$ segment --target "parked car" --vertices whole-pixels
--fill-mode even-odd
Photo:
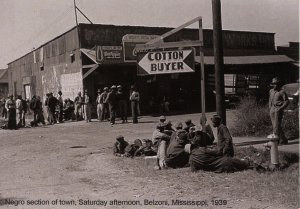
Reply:
[[[287,95],[289,100],[289,104],[287,108],[285,109],[288,111],[295,111],[299,109],[299,82],[295,83],[290,83],[283,86],[283,88],[285,91]]]

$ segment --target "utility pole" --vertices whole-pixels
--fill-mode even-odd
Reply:
[[[76,25],[78,28],[78,24],[77,11],[76,0],[74,0],[74,5],[75,17]]]
[[[74,4],[75,18],[77,31],[78,37],[79,48],[81,48],[80,32],[80,31],[78,23],[77,11],[76,0],[74,0]]]
[[[216,109],[217,113],[222,119],[224,125],[226,125],[226,118],[225,97],[224,79],[224,75],[223,68],[224,70],[223,48],[222,29],[221,12],[221,4],[220,0],[212,0],[212,5],[213,27],[213,43],[214,53],[215,75],[215,79],[216,101]]]

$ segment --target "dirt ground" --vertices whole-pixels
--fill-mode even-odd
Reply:
[[[258,209],[267,208],[286,209],[291,208],[280,200],[269,199],[263,195],[265,191],[259,191],[254,195],[233,194],[234,188],[230,188],[228,181],[240,181],[243,186],[248,174],[256,171],[247,171],[230,174],[216,174],[208,172],[191,173],[189,168],[154,171],[152,166],[147,166],[143,158],[138,159],[118,158],[113,156],[111,148],[117,135],[123,134],[126,140],[132,142],[137,138],[150,138],[157,122],[158,118],[145,116],[141,118],[139,124],[120,124],[119,120],[113,128],[106,122],[101,123],[94,120],[90,123],[80,122],[69,122],[52,126],[46,126],[35,128],[27,128],[16,130],[0,130],[0,208],[83,208],[207,208],[217,208]],[[200,114],[171,116],[167,118],[173,122],[180,121],[190,118],[198,124]],[[172,205],[176,200],[183,200],[196,201],[191,203],[200,205]],[[217,200],[224,205],[213,205],[211,200]],[[104,203],[99,201],[108,201],[106,206],[99,206]],[[287,192],[282,188],[278,188],[282,193]],[[116,201],[125,201],[120,203],[116,205]],[[134,160],[134,164],[128,163]]]

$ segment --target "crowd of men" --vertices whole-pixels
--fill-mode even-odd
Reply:
[[[152,140],[145,139],[141,141],[137,140],[131,145],[126,142],[123,136],[118,136],[113,147],[113,151],[115,155],[120,156],[134,157],[142,154],[146,156],[155,155],[157,160],[156,169],[173,168],[178,168],[190,166],[192,171],[203,170],[218,172],[232,172],[252,168],[261,169],[265,169],[256,164],[248,159],[241,160],[234,157],[234,151],[231,134],[226,126],[222,122],[222,118],[215,114],[211,120],[214,127],[217,128],[217,141],[215,147],[210,147],[213,143],[215,138],[212,130],[205,117],[200,118],[200,126],[195,126],[190,119],[185,122],[185,129],[182,123],[176,123],[173,128],[171,121],[166,123],[166,118],[163,116],[160,117],[160,121],[153,133]],[[281,125],[283,114],[283,110],[288,106],[289,102],[287,95],[282,87],[283,86],[279,79],[273,78],[270,86],[272,87],[269,93],[269,102],[270,116],[273,129],[273,133],[278,139],[278,144],[287,144],[287,140],[284,135]],[[138,150],[147,150],[147,152],[141,152]]]
[[[157,162],[155,169],[180,168],[190,166],[192,171],[202,170],[218,172],[232,172],[256,167],[254,163],[245,159],[241,160],[234,157],[234,151],[231,134],[229,132],[228,128],[223,124],[220,116],[214,115],[211,119],[213,127],[217,128],[217,142],[214,144],[215,138],[211,127],[207,122],[205,117],[202,117],[200,121],[201,125],[194,125],[191,120],[185,121],[185,127],[180,121],[173,126],[171,122],[166,122],[165,116],[161,116],[152,136],[152,139],[135,140],[133,144],[129,144],[124,138],[123,136],[118,136],[113,147],[113,151],[114,155],[119,156],[133,157],[140,156],[156,156]]]
[[[6,119],[8,119],[8,123],[2,128],[15,129],[27,126],[35,127],[39,124],[46,125],[46,120],[50,126],[56,123],[62,123],[65,121],[74,120],[79,121],[84,119],[87,122],[91,122],[91,115],[93,102],[86,89],[83,96],[80,91],[73,101],[69,98],[63,99],[63,94],[60,90],[57,97],[53,96],[52,92],[46,94],[44,104],[39,96],[34,95],[30,100],[25,100],[19,94],[16,98],[12,95],[10,95],[5,99],[1,99],[0,104],[1,116]],[[138,123],[138,115],[140,114],[139,103],[140,98],[139,93],[134,86],[131,86],[129,95],[125,94],[121,85],[116,86],[114,85],[109,88],[105,87],[97,91],[98,95],[95,102],[97,111],[97,118],[100,122],[109,120],[111,125],[115,125],[117,112],[123,123],[128,123],[128,104],[130,101],[133,123]],[[30,124],[26,124],[26,116],[29,112],[33,114],[33,119]]]

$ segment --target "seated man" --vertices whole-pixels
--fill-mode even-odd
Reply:
[[[206,147],[206,142],[200,138],[197,144],[191,146],[190,156],[189,159],[189,163],[191,167],[192,172],[194,172],[198,170],[211,171],[218,173],[225,172],[232,172],[244,170],[250,168],[251,168],[250,163],[247,161],[240,160],[232,157],[222,156],[215,150],[211,150]]]
[[[140,139],[136,139],[133,144],[129,144],[125,147],[125,151],[123,152],[125,152],[123,156],[128,157],[132,157],[132,159],[135,155],[135,153],[142,145],[142,143]]]
[[[162,115],[162,116],[159,117],[159,124],[165,124],[166,118],[166,117]]]
[[[116,141],[113,147],[113,153],[116,157],[117,156],[123,157],[125,153],[125,148],[129,145],[127,141],[125,141],[123,136],[121,135],[117,137],[116,140]]]
[[[64,120],[67,121],[72,119],[73,113],[75,108],[74,107],[74,102],[72,101],[68,98],[69,99],[65,99],[64,101],[63,108],[63,112]]]
[[[207,145],[212,145],[215,139],[212,129],[210,125],[210,124],[207,123],[207,120],[205,116],[203,116],[205,117],[201,116],[200,123],[202,126],[203,128],[205,125],[205,133],[206,133],[208,137],[206,143],[207,141]]]
[[[158,167],[157,165],[156,169],[160,169],[166,167],[165,162],[166,154],[166,150],[168,146],[170,140],[170,136],[165,133],[164,132],[165,128],[165,124],[163,124],[159,123],[156,128],[156,129],[153,133],[152,141],[155,149],[157,151]]]
[[[134,154],[134,156],[155,156],[157,154],[153,147],[151,146],[153,145],[151,140],[149,139],[144,139],[142,140],[142,144],[139,148]]]
[[[158,123],[160,124],[157,124],[156,128],[153,133],[152,138],[152,142],[154,147],[157,148],[158,148],[158,146],[161,140],[164,139],[168,141],[169,141],[170,137],[170,136],[165,133],[165,130],[166,124],[162,123]]]
[[[172,128],[172,124],[171,121],[168,121],[165,125],[164,133],[165,133],[170,136],[171,136],[174,131],[176,131]]]
[[[229,131],[227,127],[221,123],[222,120],[220,116],[216,115],[214,115],[213,118],[211,118],[213,125],[213,126],[217,128],[218,137],[217,146],[217,151],[219,155],[227,156],[229,157],[233,157],[234,155],[234,150],[232,140],[232,138]]]
[[[188,140],[186,131],[181,129],[177,129],[175,133],[171,135],[171,141],[167,149],[167,156],[165,160],[166,167],[167,166],[173,168],[179,168],[183,167],[188,164],[189,159],[189,155],[186,151],[185,153],[185,145],[189,142]]]
[[[205,132],[204,133],[203,129],[201,125],[200,126],[196,126],[192,127],[190,132],[189,135],[192,138],[189,138],[189,143],[193,145],[198,145],[200,140],[205,140],[205,143],[208,145],[212,145],[211,139],[209,135]]]
[[[187,132],[189,132],[190,128],[194,126],[195,126],[190,119],[189,119],[185,121],[186,127],[183,129]]]

